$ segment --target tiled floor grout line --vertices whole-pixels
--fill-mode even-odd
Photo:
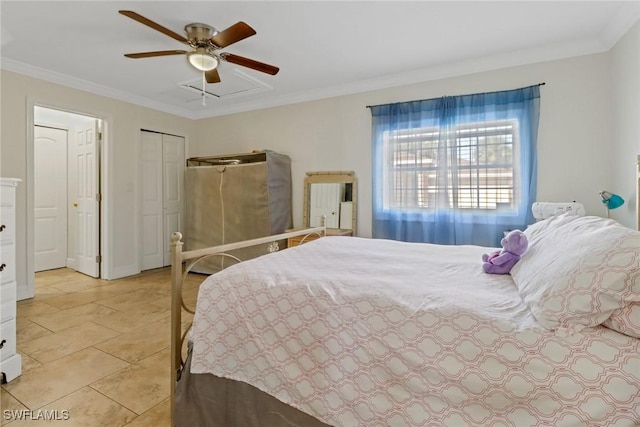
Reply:
[[[57,402],[63,401],[82,408],[82,401],[75,402],[79,396],[92,396],[90,400],[101,399],[118,409],[119,416],[128,418],[117,421],[107,417],[100,426],[129,425],[168,425],[169,383],[157,374],[165,369],[161,354],[171,347],[169,342],[156,333],[136,348],[136,331],[148,328],[152,333],[156,324],[161,328],[170,315],[169,308],[161,301],[168,296],[166,291],[169,281],[169,269],[152,270],[133,277],[111,281],[93,280],[67,269],[36,273],[36,298],[30,301],[18,303],[18,318],[22,325],[18,329],[18,352],[33,360],[33,367],[22,373],[23,383],[21,388],[20,378],[15,380],[17,385],[7,384],[14,393],[2,387],[2,391],[24,408],[31,410],[50,408]],[[83,357],[84,371],[90,370],[90,378],[85,376],[58,389],[59,384],[51,384],[55,398],[44,403],[46,396],[25,395],[25,387],[34,382],[34,376],[50,371],[59,372],[58,367]],[[82,345],[83,336],[92,338],[92,326],[85,330],[79,326],[92,322],[99,332],[110,336],[71,352],[44,362],[31,355],[47,354],[47,347],[65,353],[55,338],[50,342],[46,339],[32,346],[27,354],[21,346],[21,333],[36,337],[32,340],[67,332],[65,339],[75,340],[75,345]],[[139,392],[140,402],[116,394],[118,401],[111,397],[120,390],[121,381],[130,380],[130,384],[142,390],[155,390],[155,394],[148,396]],[[53,322],[65,317],[52,317],[73,309],[69,315],[76,313],[80,316],[77,323],[72,319],[65,321],[62,329],[52,330]],[[100,372],[87,367],[89,355],[107,360],[110,367]],[[139,295],[150,298],[152,310],[135,310]],[[80,307],[92,304],[110,310],[103,316],[99,314],[94,318],[90,308],[83,311]],[[69,302],[82,301],[86,298],[86,302],[64,307],[64,296],[71,298],[74,294],[77,299]],[[119,285],[127,286],[126,290],[119,291],[115,288],[104,290],[103,285]],[[106,350],[104,343],[114,340],[114,351]],[[125,336],[125,342],[118,348],[117,338]],[[129,379],[122,374],[128,370],[134,375]],[[104,301],[110,298],[119,298],[109,305]],[[15,420],[5,421],[1,425],[14,425]],[[39,369],[35,374],[28,376],[30,369]],[[93,395],[84,390],[76,397],[71,397],[84,389],[92,391]],[[152,378],[144,377],[144,372],[153,373]],[[145,387],[147,381],[153,381],[151,386]],[[127,294],[131,294],[131,301],[127,301]],[[43,381],[38,376],[36,385]],[[38,289],[43,296],[38,299]],[[78,331],[68,331],[76,326]],[[93,292],[100,296],[93,299]],[[135,309],[129,310],[128,303]],[[50,358],[58,355],[49,353]],[[32,408],[27,403],[40,408]],[[50,298],[57,298],[48,303]],[[31,319],[38,318],[39,322]]]

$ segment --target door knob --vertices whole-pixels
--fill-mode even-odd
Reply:
[[[77,208],[78,207],[78,203],[79,202],[75,201],[73,202],[73,206]]]

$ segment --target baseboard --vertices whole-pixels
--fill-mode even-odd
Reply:
[[[76,260],[73,258],[67,258],[66,263],[66,267],[72,269],[76,270]]]
[[[122,278],[139,274],[141,270],[135,265],[130,265],[126,266],[122,266],[113,268],[111,272],[112,273],[110,277],[104,277],[104,279],[109,280],[113,280]]]

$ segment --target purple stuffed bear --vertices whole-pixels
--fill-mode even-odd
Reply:
[[[491,254],[482,254],[483,266],[484,273],[495,274],[508,274],[511,269],[526,251],[528,246],[527,236],[521,230],[512,230],[500,241],[503,248],[501,251],[497,251]]]

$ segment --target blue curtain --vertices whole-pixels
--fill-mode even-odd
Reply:
[[[514,229],[523,229],[533,221],[530,207],[536,196],[536,148],[540,103],[539,85],[513,90],[456,96],[383,105],[370,107],[372,115],[373,223],[373,237],[415,242],[424,242],[440,244],[469,244],[498,247],[504,231]],[[497,176],[504,176],[506,170],[513,178],[505,185],[494,182]],[[508,194],[508,201],[502,204],[504,194]],[[486,206],[496,200],[500,202],[493,206]]]

